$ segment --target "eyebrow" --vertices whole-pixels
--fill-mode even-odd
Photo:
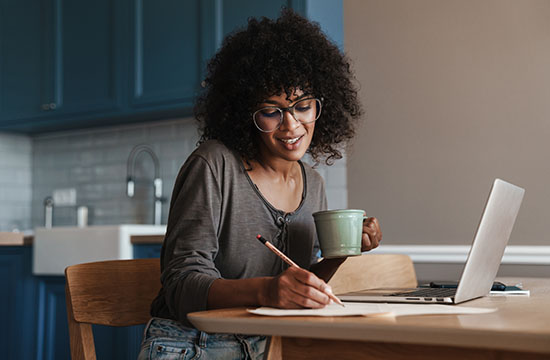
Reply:
[[[299,96],[290,103],[294,103],[300,100],[305,97],[310,96],[311,96],[311,94],[305,93]],[[272,105],[281,106],[281,104],[276,101],[272,100],[264,100],[263,103],[272,104]]]

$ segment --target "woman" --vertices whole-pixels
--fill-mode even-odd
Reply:
[[[228,37],[209,64],[204,94],[198,99],[195,110],[202,134],[199,147],[187,160],[181,169],[174,187],[166,236],[161,253],[162,289],[152,305],[153,318],[146,329],[140,359],[166,358],[170,356],[230,359],[235,358],[260,358],[265,348],[265,337],[224,334],[207,334],[194,329],[185,316],[188,312],[236,306],[270,306],[284,308],[321,308],[330,303],[327,281],[345,259],[318,259],[318,244],[312,213],[327,208],[323,180],[315,170],[300,161],[307,151],[316,163],[323,159],[328,163],[342,157],[339,149],[354,135],[354,126],[360,111],[349,63],[336,46],[328,41],[318,26],[289,10],[284,10],[278,20],[250,20],[247,28]],[[382,234],[376,218],[368,218],[364,223],[362,251],[367,251],[378,246]],[[301,268],[289,267],[255,239],[260,233],[297,263]]]

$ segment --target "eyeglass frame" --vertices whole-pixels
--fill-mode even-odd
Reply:
[[[276,106],[269,106],[263,107],[255,111],[252,115],[253,122],[257,129],[262,132],[267,133],[273,132],[280,128],[280,127],[283,122],[284,116],[284,112],[287,111],[291,114],[294,119],[302,124],[307,124],[312,123],[318,120],[322,112],[323,103],[321,102],[325,99],[321,98],[321,99],[314,97],[307,97],[309,98],[300,99],[295,102],[295,104],[289,107],[283,108]],[[297,104],[306,100],[315,100],[319,102],[319,113],[315,120],[307,122],[303,122],[297,119],[294,113],[294,109]],[[255,118],[257,113],[266,109],[275,109],[279,110],[280,114],[279,124],[272,130],[267,131],[260,128],[256,122]]]

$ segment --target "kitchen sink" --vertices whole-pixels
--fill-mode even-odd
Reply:
[[[133,259],[133,248],[130,238],[135,235],[164,235],[166,231],[166,225],[107,225],[103,226],[35,228],[33,247],[33,273],[37,275],[63,275],[66,267],[75,264],[95,261],[125,259]]]

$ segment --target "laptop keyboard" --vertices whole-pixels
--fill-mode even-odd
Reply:
[[[449,297],[453,298],[456,292],[456,288],[421,288],[411,291],[401,292],[385,295],[388,296],[408,297],[431,298],[440,298]]]

